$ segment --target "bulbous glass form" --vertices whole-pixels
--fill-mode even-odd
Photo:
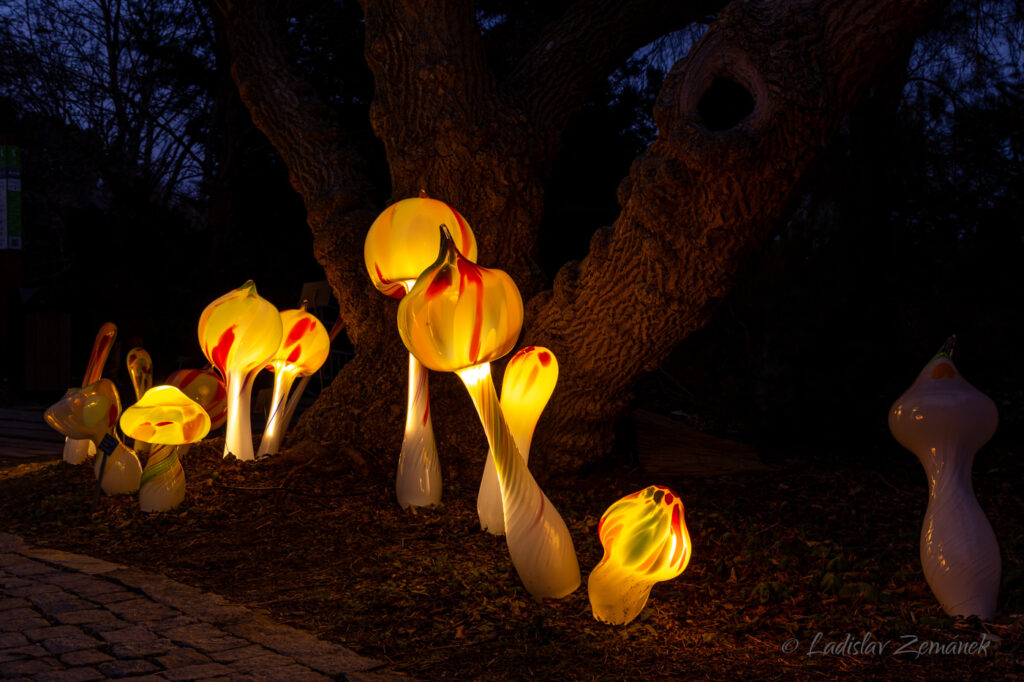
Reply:
[[[208,305],[201,315],[198,327],[199,340],[205,356],[226,378],[233,373],[246,374],[265,365],[268,360],[274,356],[280,343],[282,334],[281,318],[275,306],[257,294],[254,282],[250,280],[240,287],[220,297]]]
[[[434,263],[422,273],[409,293],[401,301],[398,312],[398,326],[403,343],[424,366],[435,371],[456,371],[495,360],[505,355],[514,347],[523,323],[523,303],[516,284],[505,272],[476,265],[460,253],[446,226],[442,226],[440,251]]]
[[[116,422],[121,411],[121,406],[116,387],[109,379],[101,379],[82,388],[71,388],[58,402],[50,406],[44,413],[44,419],[53,428],[64,435],[76,439],[88,439],[98,446]]]
[[[420,197],[404,199],[393,204],[383,211],[370,227],[364,243],[364,261],[369,275],[376,288],[389,296],[400,299],[406,294],[405,282],[414,281],[435,260],[437,253],[437,229],[440,224],[451,226],[457,248],[471,261],[477,258],[477,247],[474,235],[468,223],[460,213],[445,203],[428,197],[422,191]]]
[[[685,524],[683,504],[677,495],[665,486],[653,485],[623,498],[609,507],[601,518],[598,531],[600,541],[604,548],[604,557],[588,578],[588,591],[595,619],[612,624],[627,624],[642,612],[654,583],[675,578],[687,567],[691,553],[690,538]]]
[[[126,364],[135,394],[136,400],[139,400],[152,386],[153,381],[152,376],[153,371],[152,360],[148,352],[139,346],[130,350],[126,359]]]
[[[176,387],[168,385],[161,385],[148,390],[136,404],[126,409],[120,419],[120,425],[125,434],[134,439],[156,444],[175,445],[195,442],[206,436],[210,429],[210,418],[205,410]]]
[[[166,384],[177,387],[187,396],[201,405],[210,417],[211,423],[210,430],[216,430],[225,424],[227,416],[227,392],[226,385],[216,371],[203,369],[182,369],[174,372],[167,377]]]

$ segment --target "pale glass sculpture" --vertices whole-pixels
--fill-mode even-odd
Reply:
[[[554,391],[558,376],[558,364],[553,353],[547,347],[531,346],[519,350],[507,364],[502,381],[500,403],[505,419],[524,464],[528,463],[533,434],[540,416]],[[478,515],[482,529],[495,535],[504,535],[504,515],[501,495],[492,452],[488,451],[478,494],[477,507]]]
[[[437,255],[437,226],[441,224],[456,225],[455,245],[471,260],[475,260],[477,247],[474,235],[468,223],[460,213],[443,202],[429,198],[422,189],[420,196],[399,201],[386,208],[372,224],[364,244],[364,262],[372,282],[383,293],[400,299],[406,295],[422,272],[433,263]],[[431,422],[427,372],[414,355],[410,353],[405,431],[396,474],[396,494],[400,507],[436,505],[440,503],[442,491],[441,471]]]
[[[909,389],[893,404],[888,417],[890,430],[899,443],[916,455],[924,467],[929,482],[929,500],[921,533],[920,556],[926,580],[945,612],[952,616],[976,616],[987,621],[994,617],[1001,575],[1001,557],[994,531],[976,499],[971,482],[971,470],[976,453],[994,434],[999,419],[995,403],[967,382],[957,370],[951,359],[956,337],[951,337],[943,348],[923,369]]]
[[[287,427],[287,400],[293,383],[297,377],[310,376],[318,370],[328,358],[330,339],[322,323],[314,316],[306,311],[304,304],[301,309],[280,311],[283,333],[281,343],[275,355],[268,363],[268,367],[274,369],[275,379],[270,414],[256,457],[277,453]]]
[[[255,376],[274,356],[280,343],[282,334],[281,319],[277,309],[269,302],[258,295],[255,285],[250,279],[245,284],[210,303],[203,311],[198,326],[199,341],[206,357],[225,379],[227,386],[228,401],[224,456],[234,454],[239,460],[250,461],[255,459],[252,437],[250,413],[252,383]]]
[[[126,358],[126,364],[137,402],[152,386],[153,377],[152,359],[148,352],[139,346],[130,350]],[[134,446],[136,454],[143,454],[148,452],[148,444],[139,440]]]
[[[439,257],[422,275],[399,305],[398,318],[399,330],[404,344],[428,370],[456,372],[469,392],[485,430],[493,454],[502,497],[507,544],[514,567],[528,592],[536,598],[562,598],[580,586],[579,567],[571,536],[561,516],[541,490],[524,463],[502,413],[490,373],[490,362],[510,352],[518,336],[523,322],[523,304],[517,288],[507,273],[478,266],[460,255],[444,225]]]
[[[227,391],[226,386],[216,371],[204,369],[183,369],[176,371],[169,375],[165,383],[181,390],[186,396],[200,404],[207,413],[211,421],[211,432],[225,425],[227,418]]]
[[[683,504],[676,494],[664,486],[654,485],[623,498],[608,508],[601,518],[598,533],[604,552],[603,558],[588,577],[588,593],[594,617],[600,621],[616,625],[629,623],[638,616],[646,604],[654,583],[677,577],[687,567],[691,553],[691,542],[685,523]]]
[[[83,386],[87,386],[100,380],[107,359],[117,334],[117,326],[110,322],[102,325],[95,338],[93,346],[83,380]],[[65,441],[63,453],[63,460],[74,465],[83,464],[88,457],[96,454],[96,446],[91,440],[70,438]]]
[[[166,511],[175,508],[183,501],[185,493],[185,475],[179,459],[188,448],[188,444],[201,440],[210,430],[211,422],[206,410],[175,387],[165,384],[151,389],[134,405],[126,410],[120,420],[121,427],[128,436],[153,445],[142,476],[139,491],[140,508],[146,512]]]

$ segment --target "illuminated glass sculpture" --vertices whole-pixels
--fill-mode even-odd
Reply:
[[[227,417],[227,390],[223,381],[216,371],[205,369],[182,369],[174,372],[166,379],[166,384],[178,388],[188,397],[200,404],[207,412],[211,421],[211,432],[225,425]]]
[[[519,350],[508,363],[503,377],[500,401],[502,411],[524,463],[528,463],[532,437],[539,418],[554,390],[558,376],[558,364],[553,353],[547,348],[532,346]],[[485,467],[478,494],[477,507],[481,528],[495,535],[504,535],[504,517],[500,490],[494,464],[493,455],[489,450],[486,460]]]
[[[402,340],[413,355],[430,370],[455,372],[464,383],[476,407],[492,450],[502,497],[507,542],[514,567],[527,590],[536,598],[561,598],[573,592],[580,583],[579,567],[571,537],[563,520],[536,483],[523,460],[505,420],[491,378],[489,363],[508,353],[516,342],[523,320],[523,304],[517,288],[506,272],[479,267],[459,254],[446,228],[442,226],[441,250],[437,259],[420,277],[399,306],[398,323]]]
[[[690,538],[685,524],[683,504],[677,495],[664,486],[654,485],[623,498],[608,508],[601,518],[598,534],[604,549],[603,558],[588,577],[588,592],[594,616],[597,620],[617,625],[629,623],[643,610],[654,583],[677,577],[687,566],[691,553]]]
[[[276,354],[282,335],[281,318],[277,310],[271,303],[259,296],[253,283],[250,279],[245,284],[210,303],[203,311],[198,326],[198,335],[204,354],[225,379],[227,385],[228,401],[224,456],[233,454],[240,460],[254,460],[250,415],[252,379]]]
[[[206,411],[177,388],[169,385],[162,385],[151,389],[134,405],[126,409],[119,422],[124,433],[138,441],[152,444],[151,452],[141,478],[139,493],[140,508],[146,512],[166,511],[179,505],[185,496],[185,475],[179,459],[190,443],[200,440],[209,432],[211,421]]]
[[[951,337],[936,356],[925,366],[909,389],[892,405],[888,419],[890,430],[898,442],[916,455],[925,468],[929,485],[929,500],[920,539],[920,555],[925,578],[945,612],[952,616],[976,616],[987,621],[994,616],[1001,575],[1001,557],[995,533],[976,499],[971,482],[971,470],[976,452],[994,435],[998,420],[998,411],[993,401],[967,382],[951,362],[956,337]]]
[[[113,323],[107,322],[102,325],[95,338],[83,381],[83,386],[87,386],[99,380],[102,376],[104,366],[117,334],[117,327]],[[73,465],[82,464],[91,455],[96,453],[96,446],[91,440],[68,438],[65,443],[63,454],[63,460]]]
[[[288,424],[286,420],[288,395],[295,379],[300,376],[310,376],[320,368],[328,357],[330,342],[328,334],[322,323],[315,316],[306,312],[304,304],[301,309],[280,311],[283,334],[280,346],[268,366],[276,373],[270,414],[257,455],[262,456],[277,453]]]
[[[137,402],[152,386],[152,361],[149,353],[139,346],[130,350],[126,358],[126,364]],[[141,441],[135,444],[136,453],[143,453],[148,452],[148,445]]]
[[[300,379],[287,403],[285,414],[283,419],[285,424],[291,424],[293,416],[311,378],[313,374],[309,374],[300,378]],[[329,341],[332,344],[336,337],[345,326],[343,320],[340,316],[333,325],[328,335]]]
[[[62,399],[47,409],[43,417],[51,427],[71,438],[88,439],[94,443],[102,456],[96,458],[95,469],[99,487],[108,495],[125,494],[138,490],[142,469],[136,456],[117,441],[111,433],[121,411],[120,399],[113,383],[107,379],[102,379],[79,389],[70,389]]]
[[[428,198],[422,190],[419,197],[398,201],[383,211],[370,227],[364,245],[364,260],[367,271],[376,288],[387,295],[401,299],[412,287],[418,277],[437,258],[437,226],[443,224],[454,225],[456,246],[471,260],[475,260],[477,248],[475,238],[466,220],[454,209],[443,202]],[[442,486],[440,466],[430,417],[428,375],[413,353],[409,355],[409,381],[405,429],[396,478],[396,493],[400,506],[430,506],[440,503]]]

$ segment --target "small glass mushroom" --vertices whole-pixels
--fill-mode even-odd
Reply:
[[[114,385],[109,379],[102,379],[79,389],[70,389],[62,399],[47,409],[43,417],[51,427],[71,438],[88,439],[95,444],[102,456],[96,458],[95,469],[99,488],[109,495],[132,493],[138,489],[142,469],[137,457],[117,441],[111,433],[121,410],[120,398]]]
[[[271,303],[259,296],[254,283],[250,281],[210,303],[203,311],[198,326],[198,336],[205,356],[221,374],[227,383],[228,403],[224,455],[234,454],[239,460],[255,460],[251,429],[250,412],[252,381],[255,376],[274,356],[280,343],[282,334],[281,318],[277,310]]]
[[[134,405],[126,409],[120,420],[120,425],[125,434],[139,441],[152,444],[152,449],[142,476],[139,491],[140,508],[146,512],[166,511],[179,505],[184,498],[185,488],[185,475],[179,459],[188,445],[201,439],[210,431],[210,418],[203,408],[175,387],[163,384],[151,389]]]
[[[507,364],[502,381],[500,401],[502,411],[524,463],[528,462],[533,434],[540,416],[554,391],[558,376],[558,363],[553,353],[547,347],[531,346],[519,350]],[[477,509],[482,529],[496,535],[504,535],[504,517],[500,489],[494,465],[493,454],[489,450],[478,494]]]
[[[227,418],[227,390],[223,381],[216,371],[207,369],[182,369],[171,373],[165,383],[178,388],[187,396],[201,405],[211,418],[211,432],[225,425]]]
[[[130,350],[126,358],[126,364],[135,395],[136,401],[140,400],[143,394],[152,387],[152,361],[148,352],[139,346]],[[135,451],[140,454],[148,452],[148,445],[141,441],[135,444]]]
[[[100,379],[108,356],[117,335],[117,326],[110,322],[105,322],[97,333],[84,376],[83,387],[94,383]],[[73,465],[81,464],[90,456],[96,453],[96,446],[90,439],[66,439],[63,454],[63,460]]]
[[[691,553],[690,538],[685,524],[683,504],[676,494],[664,486],[653,485],[623,498],[608,508],[601,518],[598,532],[605,554],[588,578],[588,592],[594,616],[597,620],[615,625],[628,624],[643,610],[654,583],[677,577],[687,566]]]
[[[320,368],[328,357],[330,342],[328,334],[322,323],[314,316],[306,311],[304,304],[301,309],[280,311],[280,317],[284,332],[278,351],[267,366],[275,372],[275,380],[270,415],[257,453],[258,457],[277,453],[288,424],[285,420],[288,396],[295,378],[302,376],[310,376]]]
[[[398,299],[403,298],[423,271],[434,261],[437,255],[437,225],[442,224],[455,225],[455,244],[471,261],[476,259],[476,241],[467,221],[460,213],[445,203],[428,197],[422,189],[420,196],[396,202],[383,211],[370,227],[364,245],[364,262],[372,282],[381,292]],[[405,431],[396,474],[396,494],[400,507],[429,506],[440,503],[442,488],[440,467],[430,416],[428,380],[427,372],[414,355],[410,353],[408,375],[408,393]]]
[[[421,275],[408,295],[399,303],[398,326],[404,344],[423,365],[432,370],[456,372],[470,393],[490,444],[501,491],[507,542],[513,564],[527,591],[536,598],[562,598],[579,587],[580,573],[572,539],[564,522],[526,467],[506,422],[492,382],[489,363],[508,353],[516,342],[523,320],[523,304],[517,288],[507,273],[477,266],[459,253],[446,227],[441,225],[441,249],[437,260]]]

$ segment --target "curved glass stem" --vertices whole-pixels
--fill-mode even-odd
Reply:
[[[429,403],[428,373],[426,368],[410,353],[408,374],[409,380],[405,429],[402,447],[399,457],[396,479],[396,493],[400,507],[436,505],[440,503],[442,492],[441,470],[432,428]]]
[[[506,538],[513,564],[526,588],[534,597],[561,598],[573,592],[580,584],[579,567],[572,540],[564,521],[541,490],[522,459],[504,417],[495,391],[488,364],[484,363],[457,372],[469,393],[483,425],[493,456],[503,504]]]
[[[239,459],[251,461],[255,459],[252,440],[250,407],[253,382],[256,372],[245,375],[237,372],[229,372],[227,379],[228,404],[225,443],[223,457],[233,454]]]
[[[293,383],[298,375],[294,370],[285,368],[276,370],[273,394],[271,402],[271,412],[258,450],[257,457],[278,453],[283,436],[289,425],[287,406],[288,397]]]

